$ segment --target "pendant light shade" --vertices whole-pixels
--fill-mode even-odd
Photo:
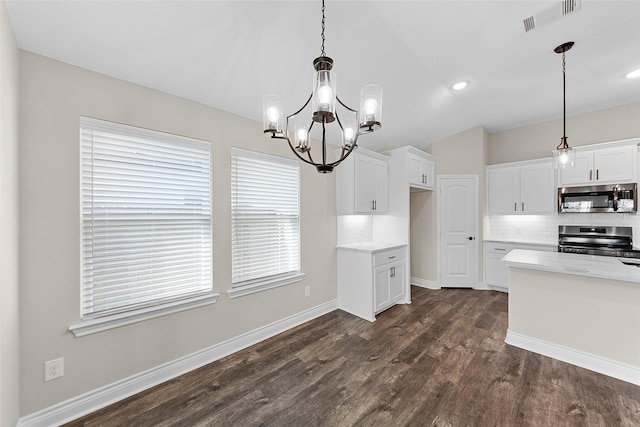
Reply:
[[[360,127],[364,129],[374,130],[380,128],[382,119],[382,86],[371,84],[362,88],[361,93],[360,105],[361,117]]]
[[[284,116],[282,112],[282,104],[280,96],[271,94],[263,96],[263,118],[264,132],[270,132],[281,133],[284,128]]]
[[[553,164],[555,169],[562,168],[572,167],[575,165],[575,161],[576,153],[574,149],[570,147],[566,144],[566,140],[564,140],[559,147],[552,151],[553,157]]]

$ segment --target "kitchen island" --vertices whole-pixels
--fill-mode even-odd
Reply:
[[[610,257],[514,249],[501,260],[509,266],[509,322],[506,343],[633,383],[640,386],[640,267],[623,263],[637,263],[639,260]]]

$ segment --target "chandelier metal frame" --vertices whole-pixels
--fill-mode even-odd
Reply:
[[[334,60],[325,54],[325,4],[322,0],[321,42],[321,55],[313,60],[313,64],[315,71],[314,88],[305,103],[295,112],[285,117],[284,129],[280,124],[281,108],[278,95],[266,95],[263,101],[263,109],[264,133],[271,133],[271,138],[286,140],[293,153],[303,162],[315,166],[319,173],[329,173],[350,155],[357,146],[357,142],[360,135],[371,133],[381,127],[381,111],[382,103],[380,86],[374,85],[365,86],[361,92],[361,107],[367,109],[366,113],[363,117],[359,111],[346,105],[331,89],[335,90],[335,77],[331,72]],[[327,161],[326,125],[335,121],[338,125],[343,139],[340,154],[335,161]],[[322,128],[321,162],[316,162],[313,157],[311,151],[310,133],[316,123],[320,124]],[[305,126],[298,125],[293,136],[295,144],[290,136],[290,121],[308,107],[312,102],[312,120]],[[328,93],[335,99],[332,106],[317,100]],[[355,118],[342,119],[338,113],[338,105],[346,110],[346,114],[355,116]],[[373,97],[365,98],[372,93]]]

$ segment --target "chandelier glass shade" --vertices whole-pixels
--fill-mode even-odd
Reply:
[[[282,100],[278,95],[271,94],[263,96],[263,117],[264,133],[270,133],[272,138],[286,140],[294,154],[302,161],[315,167],[319,173],[329,173],[348,156],[357,146],[358,136],[380,129],[382,121],[382,88],[374,84],[363,86],[360,95],[360,110],[353,109],[341,101],[337,94],[337,77],[333,70],[333,60],[324,53],[325,5],[322,0],[322,38],[321,55],[313,60],[314,71],[311,94],[305,103],[295,112],[287,116],[283,115]],[[338,129],[342,140],[333,145],[339,145],[338,155],[332,160],[328,160],[326,126],[333,123]],[[320,153],[312,149],[311,134],[314,125],[321,126],[321,140]]]
[[[552,150],[553,158],[553,165],[555,169],[569,167],[573,167],[575,163],[575,159],[576,155],[575,150],[570,147],[567,141],[566,130],[566,74],[565,53],[574,46],[574,42],[566,42],[554,49],[555,53],[562,54],[563,95],[563,135],[560,143],[555,150]]]

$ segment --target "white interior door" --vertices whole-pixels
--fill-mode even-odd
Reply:
[[[478,242],[477,238],[479,209],[478,204],[478,176],[438,176],[438,187],[439,257],[440,287],[462,287],[469,288],[476,287],[478,283]]]

